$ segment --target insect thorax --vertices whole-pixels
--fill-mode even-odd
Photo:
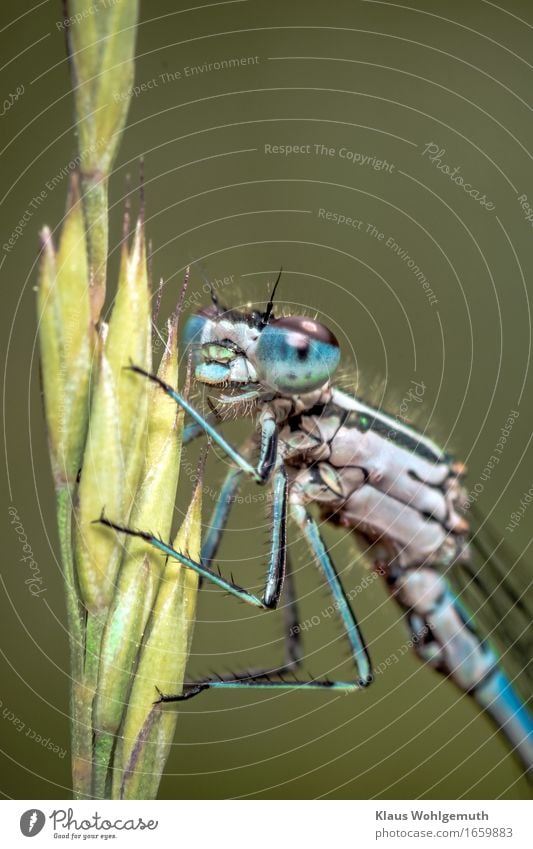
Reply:
[[[281,449],[290,475],[292,497],[305,502],[316,502],[330,521],[362,533],[370,542],[384,537],[393,547],[400,562],[408,565],[440,559],[448,562],[463,550],[468,526],[461,514],[460,503],[464,496],[460,476],[450,457],[414,429],[396,426],[387,415],[333,390],[328,399],[323,397],[313,406],[289,416],[280,431]]]

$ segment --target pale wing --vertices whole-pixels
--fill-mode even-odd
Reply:
[[[515,554],[501,534],[497,533],[485,518],[476,511],[470,511],[472,556],[469,564],[459,560],[449,572],[448,578],[461,599],[472,615],[480,631],[497,649],[509,677],[513,678],[525,701],[533,697],[533,549],[520,557]]]

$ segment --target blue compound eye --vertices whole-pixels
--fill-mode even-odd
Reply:
[[[316,321],[300,316],[292,316],[274,320],[262,330],[255,353],[255,357],[260,378],[270,386],[286,394],[302,394],[317,389],[329,381],[340,360],[340,351],[338,341],[328,328]]]
[[[193,356],[192,354],[192,363],[193,371],[201,360],[201,336],[206,320],[207,319],[197,314],[193,314],[188,318],[181,336],[180,345],[186,363],[189,355],[189,349],[192,345]]]
[[[211,320],[216,314],[212,307],[207,307],[194,314],[190,315],[185,324],[183,332],[181,335],[180,344],[185,361],[187,361],[190,346],[192,346],[193,354],[192,362],[193,370],[203,360],[201,348],[202,333],[207,322]]]

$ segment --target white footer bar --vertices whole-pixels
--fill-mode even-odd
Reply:
[[[366,849],[371,846],[422,849],[429,847],[489,847],[493,849],[530,849],[533,845],[533,805],[525,801],[372,801],[360,800],[310,801],[305,800],[247,801],[222,800],[132,801],[91,801],[10,800],[1,802],[2,845],[7,847],[30,846],[36,848],[68,844],[126,847],[165,846],[209,847],[228,846],[232,849],[284,849],[289,846],[304,849]]]

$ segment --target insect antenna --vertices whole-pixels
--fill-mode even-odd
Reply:
[[[261,321],[263,326],[267,325],[270,319],[273,308],[274,299],[277,287],[280,281],[283,269],[281,266],[280,270],[277,278],[274,284],[269,300],[267,304],[266,309],[262,316]]]
[[[209,283],[209,287],[211,300],[213,304],[217,310],[218,314],[222,313],[226,311],[221,305],[217,295],[210,281]]]
[[[220,303],[218,296],[214,290],[212,283],[208,278],[203,265],[199,260],[192,260],[199,271],[203,281],[207,285],[209,289],[211,300],[218,313],[219,316],[228,311],[228,308]]]

